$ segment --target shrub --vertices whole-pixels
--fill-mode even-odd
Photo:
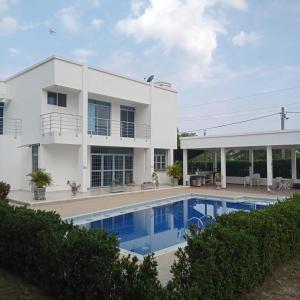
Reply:
[[[40,286],[60,299],[146,299],[158,299],[162,289],[157,277],[156,263],[151,256],[147,257],[143,263],[139,264],[136,258],[119,258],[120,255],[117,238],[102,230],[87,230],[62,222],[58,214],[52,212],[36,211],[22,207],[12,207],[4,200],[0,205],[0,266],[25,276],[29,280]]]
[[[0,181],[0,200],[2,200],[6,199],[8,194],[9,194],[10,190],[10,185],[4,182]]]
[[[217,223],[209,227],[201,234],[193,233],[192,237],[188,239],[188,244],[184,249],[177,252],[178,261],[173,264],[172,268],[173,278],[168,284],[169,298],[180,299],[232,299],[261,283],[274,269],[294,255],[300,248],[300,195],[295,195],[290,199],[278,204],[269,206],[262,210],[256,210],[249,213],[239,212],[221,216],[217,218]]]

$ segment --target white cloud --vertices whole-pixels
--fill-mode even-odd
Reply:
[[[95,29],[99,29],[103,23],[103,20],[99,19],[93,19],[91,22],[91,28]]]
[[[84,62],[90,57],[95,56],[97,55],[96,51],[89,49],[85,49],[81,48],[79,49],[74,49],[72,52],[73,55],[79,60],[83,62]]]
[[[101,0],[88,0],[88,1],[93,7],[98,8],[100,6]]]
[[[67,7],[62,9],[58,12],[58,16],[60,20],[64,27],[71,31],[77,31],[79,27],[78,17],[78,13],[74,7]]]
[[[135,37],[138,42],[151,39],[157,41],[164,52],[167,53],[175,49],[197,58],[198,63],[206,65],[212,63],[212,56],[214,51],[217,47],[217,34],[226,32],[224,25],[218,20],[207,13],[207,10],[218,4],[229,5],[236,9],[245,10],[247,6],[245,0],[177,0],[150,0],[149,4],[137,16],[138,10],[135,5],[140,2],[133,1],[132,15],[125,19],[121,20],[117,23],[117,29],[124,34]]]
[[[243,31],[240,31],[240,33],[236,35],[232,38],[232,41],[233,45],[240,47],[243,47],[247,45],[256,44],[259,40],[261,37],[260,35],[254,32],[247,33]]]
[[[12,55],[16,55],[20,53],[21,51],[21,50],[17,48],[12,47],[8,49],[9,53]]]
[[[16,19],[12,17],[8,16],[6,16],[1,19],[0,20],[0,35],[3,36],[12,34],[16,32],[18,28],[18,23]]]
[[[1,13],[5,12],[9,10],[11,5],[12,5],[17,1],[15,0],[0,0],[0,13]]]

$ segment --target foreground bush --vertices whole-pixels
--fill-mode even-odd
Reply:
[[[88,231],[69,224],[63,223],[58,215],[52,212],[35,211],[26,208],[9,206],[5,200],[0,205],[0,266],[7,269],[23,275],[35,284],[40,286],[60,299],[158,299],[162,293],[162,289],[157,277],[156,263],[152,256],[147,257],[142,265],[138,264],[137,259],[128,257],[120,259],[117,237],[108,235],[105,231],[99,230]]]
[[[184,249],[177,252],[178,261],[172,265],[173,280],[168,284],[169,298],[178,299],[232,299],[261,283],[278,265],[286,261],[300,250],[300,196],[296,195],[285,202],[270,206],[262,210],[253,211],[249,213],[239,212],[218,217],[217,224],[209,227],[201,234],[194,233],[192,238],[188,238],[188,244]]]

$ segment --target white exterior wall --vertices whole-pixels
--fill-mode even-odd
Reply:
[[[0,163],[0,177],[11,183],[14,189],[29,189],[27,174],[31,171],[31,148],[27,145],[41,143],[39,154],[39,166],[51,173],[54,179],[54,186],[48,190],[56,190],[67,189],[66,183],[67,179],[85,182],[83,186],[90,187],[90,146],[129,147],[134,149],[134,178],[138,184],[150,180],[154,165],[154,148],[166,149],[170,151],[176,148],[176,101],[177,93],[170,89],[163,88],[141,81],[86,66],[86,72],[83,76],[84,65],[63,59],[52,57],[19,73],[0,83],[0,94],[12,99],[5,108],[5,117],[22,119],[23,128],[21,137],[6,145],[10,145],[4,150],[0,139],[0,150],[3,154]],[[97,136],[91,136],[87,134],[87,98],[111,102],[111,120],[120,121],[120,105],[135,106],[135,123],[150,125],[151,139],[138,138],[134,139],[126,138],[121,138],[118,130],[111,137]],[[76,136],[72,133],[64,133],[60,135],[56,133],[42,135],[40,127],[41,114],[59,113],[83,116],[83,131]],[[58,92],[67,94],[67,108],[47,104],[47,91]],[[170,182],[165,173],[159,175],[162,182]],[[20,174],[17,179],[14,173]],[[17,150],[16,146],[23,146]]]

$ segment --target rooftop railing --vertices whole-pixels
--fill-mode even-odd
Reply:
[[[13,118],[0,117],[0,135],[10,135],[15,137],[15,138],[22,135],[22,120]]]
[[[98,118],[89,118],[88,123],[88,134],[92,135],[111,136],[118,136],[122,138],[142,139],[149,140],[151,136],[150,126],[147,124],[132,122],[121,121],[108,119]]]
[[[53,113],[42,114],[40,120],[40,126],[42,135],[51,135],[55,133],[61,135],[64,133],[74,133],[75,136],[78,136],[82,129],[82,117],[78,115],[69,114],[53,112]]]

